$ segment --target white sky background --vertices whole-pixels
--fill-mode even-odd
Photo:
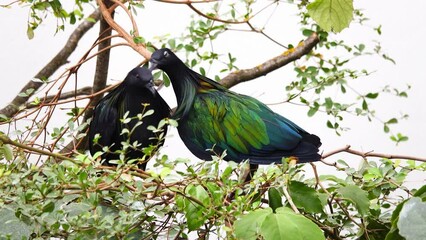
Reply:
[[[355,80],[351,85],[363,93],[380,91],[381,87],[388,85],[403,88],[407,83],[412,86],[408,98],[384,97],[380,95],[374,106],[380,119],[386,120],[402,112],[410,115],[409,119],[392,128],[393,133],[400,132],[409,136],[409,141],[396,146],[383,131],[383,124],[376,122],[369,123],[366,119],[346,116],[344,125],[352,128],[340,137],[324,125],[328,118],[323,114],[317,114],[310,119],[306,114],[307,109],[288,104],[272,105],[272,109],[292,120],[307,130],[320,136],[323,142],[322,151],[329,152],[350,143],[357,150],[409,155],[426,157],[426,119],[425,96],[423,92],[426,87],[426,67],[424,58],[426,50],[421,41],[426,37],[425,18],[426,1],[414,0],[407,5],[395,0],[383,0],[369,1],[355,0],[355,7],[365,9],[364,14],[372,20],[367,22],[367,26],[376,27],[381,23],[383,34],[378,36],[354,23],[340,34],[349,43],[364,43],[369,47],[373,46],[372,40],[379,40],[384,51],[396,61],[396,65],[377,57],[357,59],[354,66],[359,69],[366,68],[377,72],[367,77]],[[33,41],[26,38],[26,23],[29,12],[27,8],[20,8],[15,6],[11,9],[0,8],[0,27],[2,34],[0,38],[0,78],[3,84],[0,90],[0,107],[5,106],[16,95],[26,82],[34,76],[63,46],[74,26],[67,26],[66,31],[55,34],[55,21],[47,21],[36,31]],[[225,53],[231,51],[237,58],[237,64],[241,69],[252,67],[283,52],[283,49],[258,34],[234,32],[221,37],[214,46],[217,52]],[[173,5],[148,1],[144,12],[139,14],[138,21],[141,35],[148,39],[154,36],[169,34],[178,35],[184,31],[192,11],[184,5]],[[258,98],[265,103],[274,103],[286,100],[285,85],[294,79],[289,77],[293,67],[289,65],[284,68],[253,81],[239,85],[231,90]],[[296,45],[299,40],[304,39],[299,30],[294,6],[284,4],[280,12],[276,11],[267,26],[266,32],[279,41]],[[141,61],[140,56],[129,48],[121,47],[112,50],[109,78],[111,82],[123,79],[129,70]],[[162,152],[172,157],[185,157],[190,156],[175,130],[170,132],[174,137],[168,138]],[[99,26],[95,26],[83,39],[79,44],[79,50],[71,56],[70,60],[73,65],[95,40]],[[79,87],[91,85],[94,72],[94,60],[79,70]],[[160,91],[171,107],[175,107],[175,98],[171,87]],[[420,173],[409,181],[416,186],[425,184],[426,174]],[[328,160],[343,159],[353,161],[356,167],[361,159],[345,154],[341,154]],[[117,15],[118,23],[127,23],[123,12]],[[321,168],[321,172],[333,173],[334,168]],[[207,74],[212,77],[217,73],[214,67]],[[259,26],[263,25],[264,17],[259,16]],[[178,52],[181,57],[185,56],[185,52]],[[69,87],[73,88],[73,80]]]

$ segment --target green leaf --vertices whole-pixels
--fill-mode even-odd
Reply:
[[[311,117],[317,112],[319,108],[313,107],[311,107],[308,112],[307,114],[310,118]]]
[[[340,187],[339,189],[335,190],[342,195],[342,197],[347,199],[351,201],[356,207],[359,212],[362,216],[365,216],[369,214],[369,208],[370,204],[369,200],[367,196],[367,192],[355,185],[348,185],[344,187]]]
[[[384,124],[384,129],[383,129],[385,133],[389,133],[390,130],[387,124]]]
[[[171,49],[175,49],[176,45],[176,40],[174,39],[170,39],[169,38],[168,43]]]
[[[379,93],[368,93],[365,97],[372,99],[374,99],[378,97]]]
[[[327,31],[339,32],[348,27],[353,18],[353,0],[317,0],[308,5],[307,8],[308,12],[312,18],[312,19],[316,21],[320,27]]]
[[[152,109],[147,110],[144,114],[143,112],[142,119],[153,114],[154,114],[154,110]]]
[[[398,120],[395,118],[391,118],[393,119],[390,119],[385,123],[390,124],[394,124],[398,123]]]
[[[168,75],[163,72],[162,75],[163,81],[165,86],[168,87],[169,87],[171,82],[170,81],[170,77],[169,79]]]
[[[29,40],[33,39],[34,35],[34,33],[33,28],[29,25],[28,24],[27,31],[27,36]]]
[[[93,208],[89,204],[81,202],[72,202],[68,204],[63,206],[64,213],[65,212],[66,212],[68,217],[72,217],[80,215],[90,211]]]
[[[402,208],[406,201],[404,201],[397,205],[397,206],[393,212],[391,218],[391,228],[389,232],[386,236],[385,240],[406,240],[400,235],[399,234],[399,230],[397,224],[399,219],[399,215]]]
[[[10,161],[11,160],[13,159],[13,151],[10,145],[8,144],[3,144],[5,145],[1,146],[1,149],[3,153],[5,159]]]
[[[42,211],[45,212],[53,212],[53,211],[55,208],[55,203],[53,201],[49,201],[43,205]]]
[[[409,240],[426,239],[426,227],[425,229],[426,223],[426,203],[421,201],[421,199],[417,197],[413,197],[404,204],[399,215],[399,219],[397,225],[399,229],[399,234]]]
[[[259,234],[260,228],[264,220],[268,215],[272,214],[272,210],[271,208],[267,208],[265,209],[259,209],[248,214],[243,216],[234,223],[235,234],[237,238],[238,239],[255,240],[258,238]]]
[[[139,36],[135,37],[133,37],[133,39],[134,43],[139,44],[145,44],[146,42],[146,41],[143,37]]]
[[[187,220],[188,228],[191,231],[195,230],[202,226],[207,218],[207,215],[203,212],[205,212],[205,208],[197,202],[186,197],[183,201],[183,207],[185,212],[185,216]],[[198,186],[191,185],[187,187],[186,193],[193,198],[194,198],[201,202],[205,205],[210,205],[210,199],[208,194],[206,190],[202,186],[198,185]]]
[[[327,97],[326,99],[325,97],[325,105],[326,109],[331,109],[333,105],[333,100],[332,102],[331,98]]]
[[[328,128],[334,129],[334,127],[332,123],[328,120],[327,123],[326,123]]]
[[[289,193],[293,201],[298,208],[301,208],[305,210],[310,213],[319,213],[323,212],[323,206],[320,199],[319,198],[316,191],[312,188],[301,182],[295,181],[291,181],[289,185]]]
[[[298,240],[303,240],[307,239],[312,240],[319,240],[325,239],[323,233],[319,227],[310,220],[302,215],[294,213],[291,209],[283,207],[278,209],[276,214],[271,213],[266,216],[261,226],[261,234],[265,240],[285,239]]]
[[[218,183],[212,182],[208,182],[207,181],[206,186],[212,197],[215,205],[221,205],[223,202],[223,192],[221,188],[216,184]]]
[[[281,195],[276,188],[271,187],[270,189],[269,187],[268,193],[269,205],[272,209],[274,213],[276,209],[283,206],[282,202],[282,198]]]
[[[421,197],[426,191],[426,185],[423,186],[415,192],[414,196],[417,197]]]
[[[3,208],[1,209],[0,210],[0,239],[9,239],[7,238],[3,238],[7,235],[9,235],[13,237],[10,239],[30,239],[31,234],[33,229],[32,228],[32,227],[28,225],[15,216],[15,212],[9,209]]]
[[[366,101],[365,102],[365,98],[362,103],[362,109],[364,110],[368,110],[368,105]]]

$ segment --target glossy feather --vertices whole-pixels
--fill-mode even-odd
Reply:
[[[89,131],[89,148],[92,155],[99,151],[105,146],[110,147],[109,152],[101,156],[106,159],[105,164],[109,165],[108,161],[114,159],[119,159],[119,154],[115,154],[114,152],[122,149],[122,142],[129,140],[130,143],[138,142],[138,148],[129,148],[125,154],[126,160],[135,159],[140,159],[144,157],[143,147],[155,146],[154,150],[151,155],[154,154],[158,147],[163,146],[163,141],[158,142],[158,135],[147,129],[149,125],[157,126],[161,120],[170,116],[170,108],[164,100],[158,93],[153,86],[151,73],[147,68],[138,67],[129,72],[124,81],[102,99],[100,101],[95,108]],[[154,110],[153,114],[142,118],[142,125],[136,115],[146,113],[150,109]],[[131,134],[122,134],[122,130],[125,129],[133,130]],[[133,119],[126,123],[122,121],[127,111],[127,118]],[[96,144],[93,140],[97,134],[100,134],[100,138]],[[146,161],[138,165],[140,169],[145,169]],[[164,137],[167,132],[167,127],[164,130]]]
[[[270,108],[254,98],[233,92],[225,88],[218,83],[191,70],[168,49],[160,49],[153,53],[151,60],[153,65],[166,72],[170,78],[177,98],[178,106],[173,117],[179,120],[178,132],[181,138],[191,152],[198,157],[205,160],[210,160],[213,153],[205,150],[212,149],[219,155],[226,149],[227,153],[225,160],[232,160],[238,162],[248,159],[251,164],[260,164],[281,163],[283,157],[296,157],[301,162],[319,161],[318,147],[322,144],[317,136],[310,134],[286,118],[273,112]]]

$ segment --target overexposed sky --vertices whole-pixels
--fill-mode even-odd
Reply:
[[[409,141],[396,146],[383,131],[383,125],[376,122],[371,123],[363,118],[347,116],[344,125],[351,128],[340,137],[325,126],[326,116],[318,114],[311,118],[306,115],[306,109],[288,104],[273,105],[271,108],[295,122],[307,130],[321,137],[323,144],[322,151],[328,152],[350,143],[357,150],[410,155],[426,157],[426,109],[424,105],[426,98],[423,92],[426,87],[425,55],[426,51],[421,41],[426,37],[424,8],[426,10],[426,1],[414,0],[407,5],[395,0],[379,0],[373,1],[355,0],[355,7],[364,9],[365,14],[370,20],[366,24],[372,27],[382,25],[383,34],[378,36],[354,23],[339,35],[349,43],[364,43],[368,46],[373,46],[372,40],[379,40],[384,51],[396,61],[396,65],[376,57],[356,59],[354,66],[359,69],[366,68],[376,72],[368,77],[358,79],[350,84],[363,93],[379,91],[385,84],[402,88],[408,84],[412,86],[407,99],[380,96],[374,105],[379,118],[386,120],[401,113],[409,114],[410,118],[392,129],[395,133],[400,132],[409,136]],[[55,34],[55,20],[47,20],[35,33],[34,39],[28,40],[26,36],[26,23],[30,9],[14,6],[10,9],[0,8],[0,27],[2,34],[0,41],[0,78],[3,83],[0,89],[0,104],[2,108],[17,94],[24,84],[34,76],[62,47],[74,27],[67,26],[66,31]],[[237,65],[241,68],[251,68],[262,62],[279,54],[285,50],[254,33],[230,32],[220,38],[214,46],[217,52],[225,53],[230,51],[238,58]],[[146,10],[137,15],[141,35],[147,39],[164,34],[178,35],[184,31],[192,11],[184,5],[175,5],[146,1]],[[266,76],[234,88],[234,91],[255,97],[266,103],[280,102],[286,98],[284,86],[294,79],[289,76],[293,67],[290,65]],[[303,37],[299,30],[294,6],[283,4],[268,22],[266,32],[283,43],[297,44]],[[120,47],[112,50],[109,78],[111,82],[120,80],[141,60],[140,56],[127,47]],[[176,131],[171,131],[174,136],[168,139],[162,152],[174,157],[184,157],[190,155],[180,140]],[[78,51],[73,54],[70,59],[71,64],[75,63],[96,39],[98,28],[96,25],[80,42]],[[90,85],[94,73],[94,60],[80,68],[78,87]],[[173,108],[175,104],[173,92],[170,87],[160,92]],[[357,165],[360,161],[358,157],[342,154],[330,160],[342,158],[353,161]],[[119,23],[128,24],[123,12],[116,15]],[[260,27],[269,15],[259,16],[257,23]],[[425,182],[425,174],[416,176],[417,184]],[[212,77],[217,73],[214,66],[207,74]],[[179,52],[178,56],[185,57],[184,52]],[[73,83],[68,88],[72,89]]]

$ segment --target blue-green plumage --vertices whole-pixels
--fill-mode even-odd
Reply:
[[[254,98],[233,92],[225,88],[220,84],[189,69],[175,54],[168,49],[160,49],[153,53],[151,63],[158,68],[166,72],[170,78],[177,98],[178,106],[173,117],[179,120],[178,132],[181,138],[191,152],[198,157],[205,160],[210,160],[213,153],[206,150],[211,148],[219,155],[226,149],[227,155],[224,160],[232,160],[238,162],[248,159],[251,164],[261,164],[280,163],[283,157],[293,157],[298,158],[299,162],[310,162],[319,160],[318,147],[322,144],[317,136],[310,134],[286,118],[273,112],[270,108]]]

